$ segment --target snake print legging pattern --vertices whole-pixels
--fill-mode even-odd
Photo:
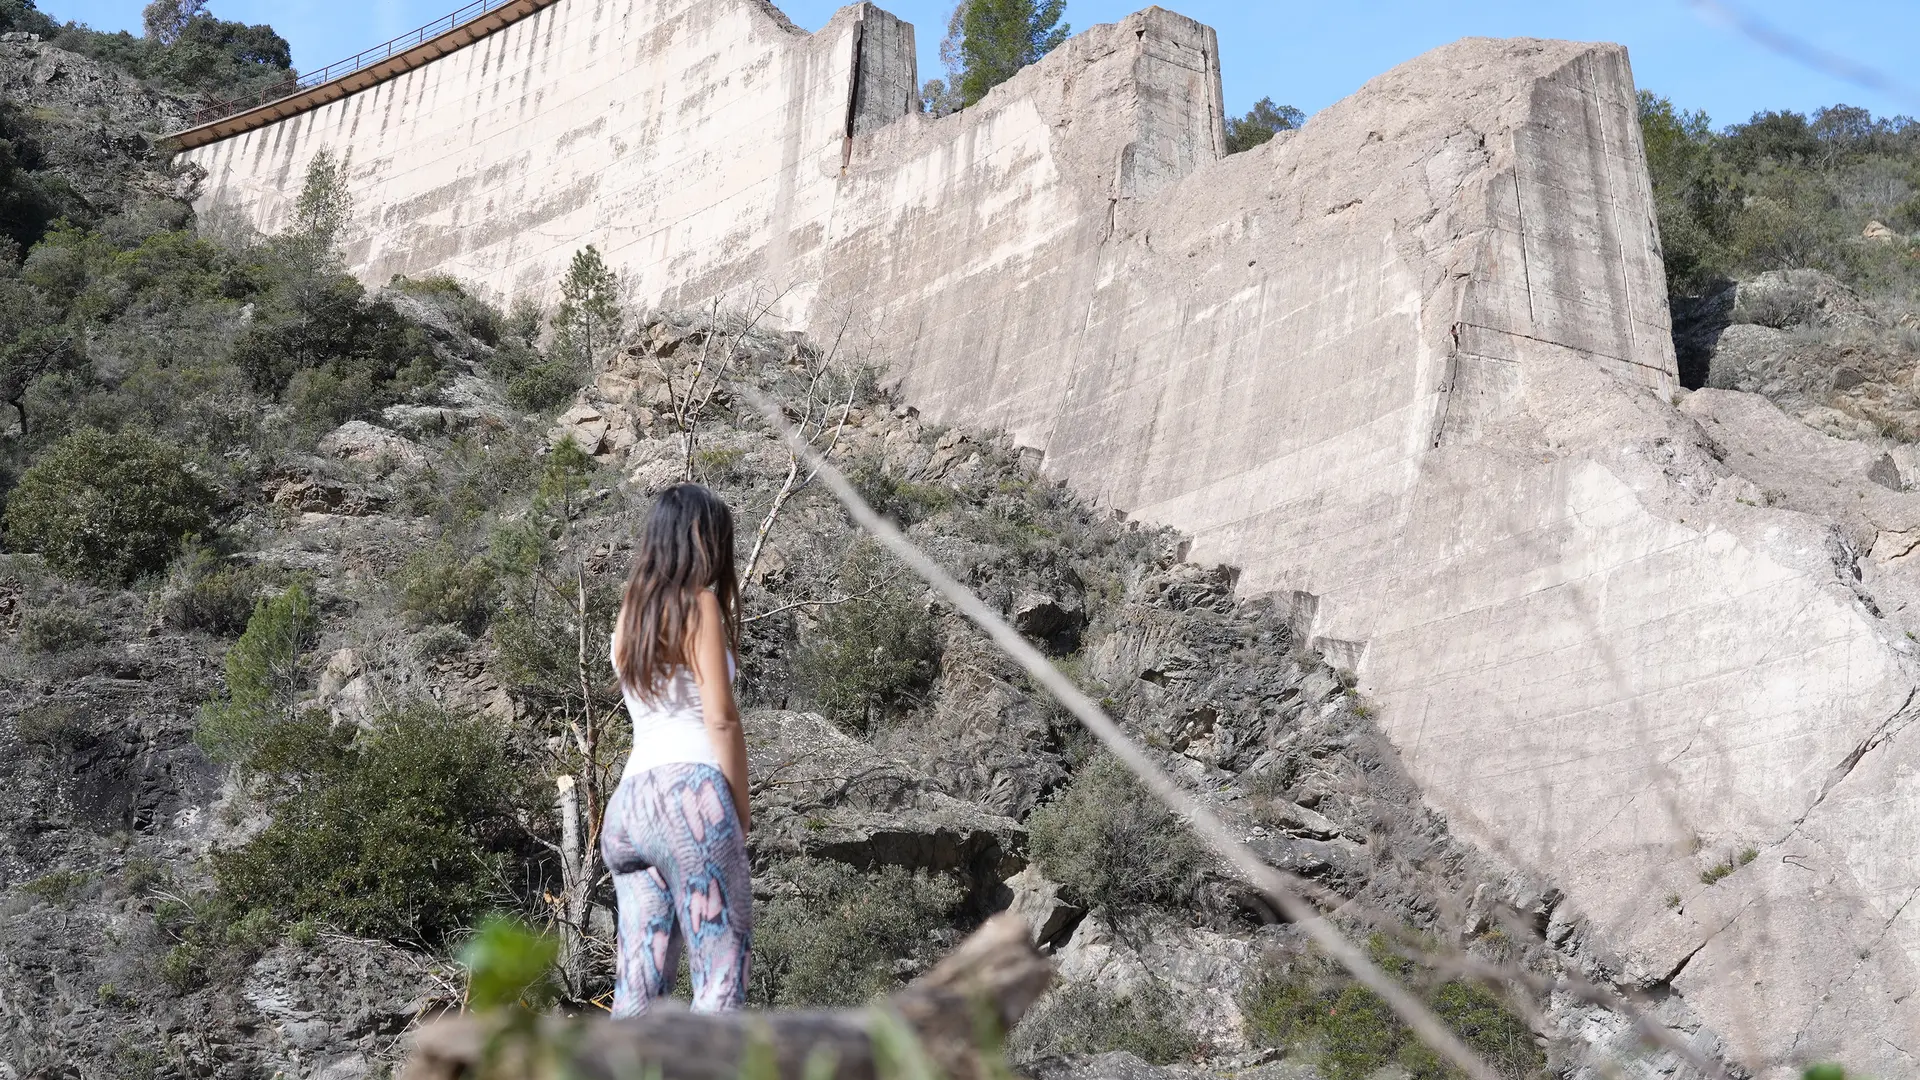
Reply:
[[[688,946],[694,1011],[713,1012],[741,1008],[745,999],[753,903],[745,840],[725,777],[713,765],[667,764],[624,777],[609,803],[600,851],[613,875],[618,905],[618,945],[613,1016],[644,1014],[653,1000],[670,995],[683,943]]]

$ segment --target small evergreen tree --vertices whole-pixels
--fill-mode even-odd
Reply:
[[[962,32],[959,44],[961,71],[957,86],[962,107],[971,105],[983,99],[990,90],[1066,41],[1071,27],[1061,22],[1066,0],[969,0],[958,14]]]
[[[1292,106],[1276,106],[1271,97],[1265,97],[1256,103],[1244,117],[1230,118],[1226,121],[1227,152],[1231,154],[1245,151],[1268,142],[1280,131],[1297,129],[1305,120],[1304,112]]]
[[[299,714],[298,695],[304,681],[301,661],[317,630],[308,590],[296,583],[277,596],[258,600],[241,636],[225,656],[226,696],[202,707],[195,740],[216,761],[272,772],[279,763],[259,760],[280,729]]]
[[[561,301],[554,320],[557,343],[584,365],[590,365],[597,352],[611,344],[618,335],[623,321],[617,277],[605,264],[601,255],[592,244],[576,252],[561,285]]]
[[[348,223],[352,207],[351,196],[346,183],[345,169],[334,158],[329,150],[318,150],[309,163],[301,193],[295,204],[291,228],[293,233],[321,251],[331,251]]]

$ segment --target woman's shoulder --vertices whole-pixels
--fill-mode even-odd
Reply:
[[[695,631],[704,631],[712,627],[720,627],[724,635],[725,619],[723,609],[717,596],[711,589],[702,589],[696,594],[695,611]]]

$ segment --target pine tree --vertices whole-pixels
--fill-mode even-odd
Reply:
[[[959,16],[962,33],[959,45],[961,71],[956,84],[962,106],[969,106],[979,101],[992,89],[1067,40],[1071,28],[1061,22],[1066,0],[968,0]]]
[[[309,163],[302,189],[293,209],[291,231],[297,239],[310,245],[316,253],[331,252],[348,224],[352,210],[352,202],[346,179],[346,170],[327,149],[316,151]]]
[[[617,277],[605,264],[601,255],[592,244],[576,252],[561,285],[561,301],[554,323],[558,345],[575,354],[579,363],[590,365],[599,350],[611,344],[620,331],[622,317]]]

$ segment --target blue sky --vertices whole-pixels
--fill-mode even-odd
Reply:
[[[1667,95],[1684,107],[1705,109],[1718,126],[1773,107],[1806,110],[1841,101],[1885,114],[1920,115],[1920,3],[1915,0],[1712,0],[1759,20],[1802,43],[1877,71],[1905,86],[1875,91],[1782,57],[1714,19],[1694,0],[1487,0],[1441,3],[1424,0],[1377,0],[1365,3],[1281,3],[1240,0],[1160,0],[1162,5],[1210,24],[1219,31],[1228,107],[1239,113],[1263,95],[1312,112],[1340,98],[1394,64],[1464,35],[1531,36],[1618,41],[1628,46],[1639,86]],[[224,18],[271,23],[292,43],[297,67],[317,68],[448,13],[458,0],[211,0],[212,11]],[[922,79],[939,74],[936,48],[954,0],[878,0],[881,6],[916,24]],[[100,29],[138,29],[141,0],[39,0],[43,9],[58,19],[77,19]],[[1116,19],[1147,5],[1150,0],[1069,0],[1066,19],[1077,28]],[[835,0],[775,0],[799,25],[817,30],[840,4]]]

